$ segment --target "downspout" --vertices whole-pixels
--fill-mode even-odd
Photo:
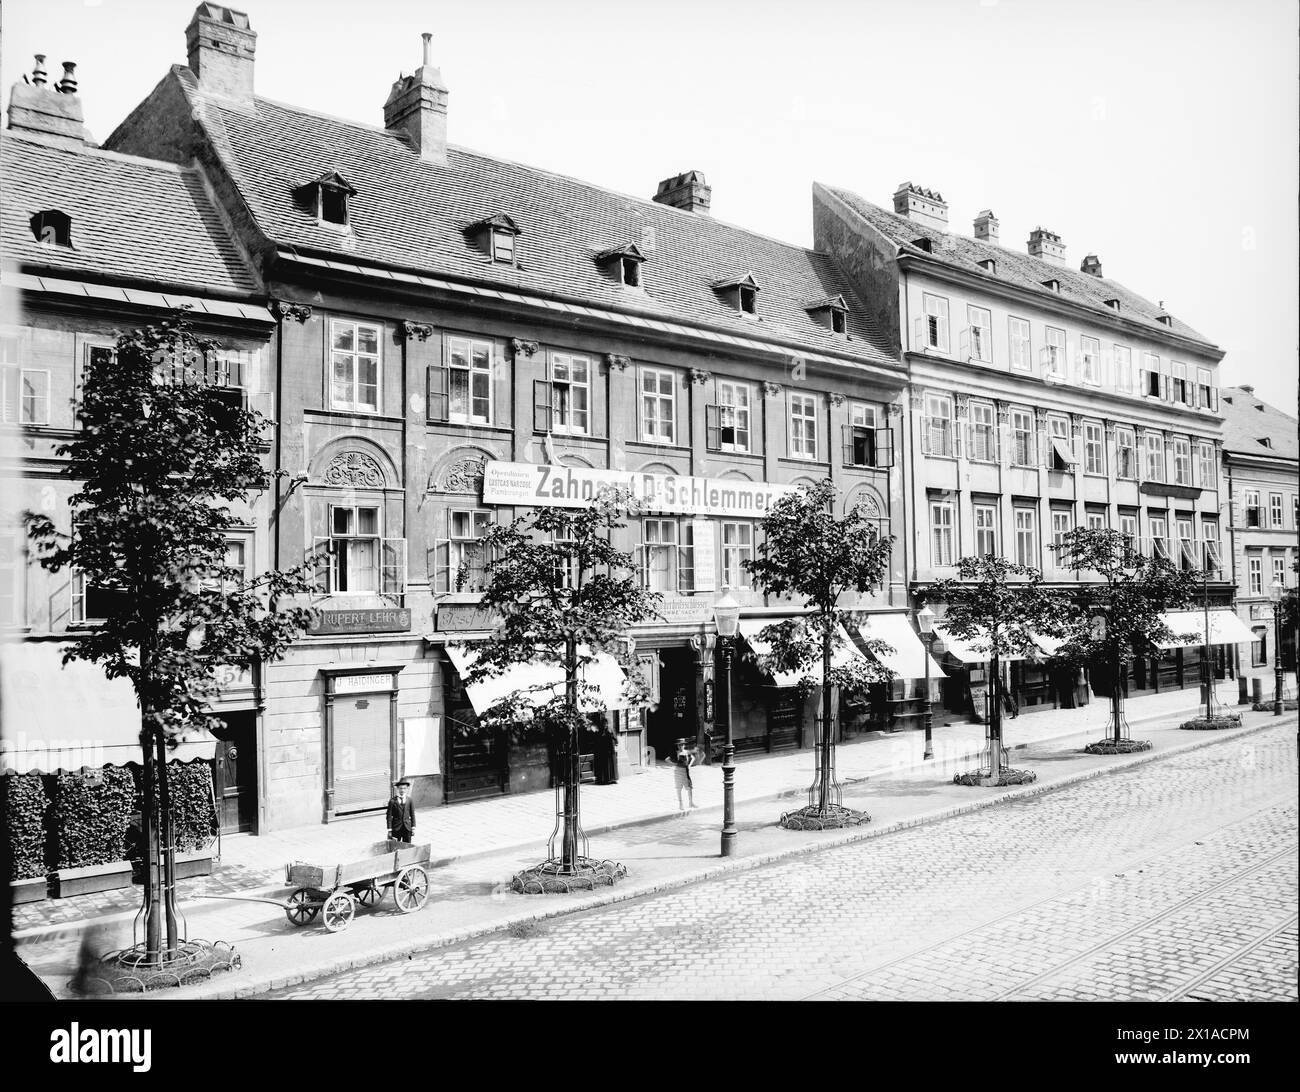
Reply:
[[[1233,591],[1233,603],[1236,608],[1239,588],[1236,567],[1236,535],[1234,487],[1231,458],[1225,449],[1223,459],[1226,474],[1229,498],[1228,503],[1228,536],[1230,548],[1230,568]],[[1233,644],[1233,672],[1235,678],[1241,679],[1240,644]]]

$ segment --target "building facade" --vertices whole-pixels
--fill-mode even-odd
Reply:
[[[1180,319],[1103,275],[1099,258],[1088,254],[1078,270],[1068,267],[1060,236],[1040,228],[1032,233],[1025,254],[1000,245],[998,222],[990,210],[979,214],[971,238],[949,230],[947,204],[939,194],[905,182],[885,209],[850,192],[818,184],[814,188],[815,246],[841,259],[863,295],[874,303],[876,325],[889,331],[908,369],[906,524],[909,536],[903,554],[913,594],[935,579],[956,576],[955,562],[966,556],[995,553],[1041,570],[1050,587],[1076,587],[1083,575],[1061,568],[1049,546],[1075,527],[1115,527],[1150,551],[1199,569],[1205,557],[1217,558],[1226,519],[1219,466],[1222,441],[1218,372],[1222,352]],[[1010,681],[1023,709],[1046,708],[1088,700],[1078,679],[1032,661],[1010,664]],[[945,700],[951,710],[980,712],[985,666],[951,641]],[[1199,649],[1184,648],[1138,666],[1130,685],[1139,690],[1198,684]],[[1226,571],[1205,590],[1216,605],[1232,603]]]

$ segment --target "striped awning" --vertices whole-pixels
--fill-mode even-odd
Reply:
[[[766,626],[786,619],[757,617],[746,618],[742,617],[739,621],[740,632],[751,649],[760,659],[760,667],[763,659],[771,653],[771,646],[758,635]],[[845,666],[862,655],[842,625],[837,627],[837,638],[832,653],[831,664],[832,668]],[[821,679],[821,666],[820,662],[812,672],[779,672],[763,668],[772,678],[776,686],[784,688],[796,686],[805,674],[810,674],[816,681]]]
[[[1175,635],[1195,634],[1194,640],[1178,639],[1157,644],[1160,649],[1170,649],[1208,644],[1214,645],[1248,643],[1255,641],[1256,637],[1231,609],[1209,609],[1209,637],[1206,641],[1206,612],[1201,610],[1164,612],[1161,617]]]
[[[564,694],[565,684],[564,669],[556,662],[538,662],[513,665],[497,675],[466,684],[466,693],[475,711],[481,714],[503,698],[518,691],[524,691],[534,709]],[[596,653],[594,661],[579,668],[579,682],[598,687],[598,697],[583,696],[580,689],[581,707],[588,711],[623,708],[629,704],[624,695],[626,676],[614,657],[606,653]],[[463,681],[478,658],[472,647],[447,644],[446,652]],[[579,647],[580,655],[589,655],[589,649]]]

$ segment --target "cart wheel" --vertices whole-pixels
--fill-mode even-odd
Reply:
[[[286,915],[290,923],[296,926],[304,925],[314,919],[319,911],[320,907],[314,904],[308,889],[301,888],[294,891],[289,897],[286,909]]]
[[[405,868],[400,872],[394,885],[394,899],[399,910],[403,913],[411,913],[421,909],[428,897],[428,877],[424,869],[416,864]]]
[[[346,929],[350,924],[355,914],[356,904],[351,895],[345,891],[336,891],[326,898],[323,909],[323,921],[326,928],[331,932],[336,932]]]
[[[383,899],[385,889],[373,884],[368,887],[356,891],[355,896],[358,902],[363,906],[369,908],[375,906]]]

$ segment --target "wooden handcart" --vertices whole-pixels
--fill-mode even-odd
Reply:
[[[319,913],[327,930],[336,932],[348,928],[359,904],[368,908],[377,905],[391,887],[397,909],[404,914],[420,910],[427,900],[429,885],[426,867],[431,855],[431,844],[411,845],[390,840],[370,846],[364,859],[346,863],[322,865],[294,861],[286,865],[286,883],[294,888],[284,907],[289,923],[300,926],[314,920]]]

